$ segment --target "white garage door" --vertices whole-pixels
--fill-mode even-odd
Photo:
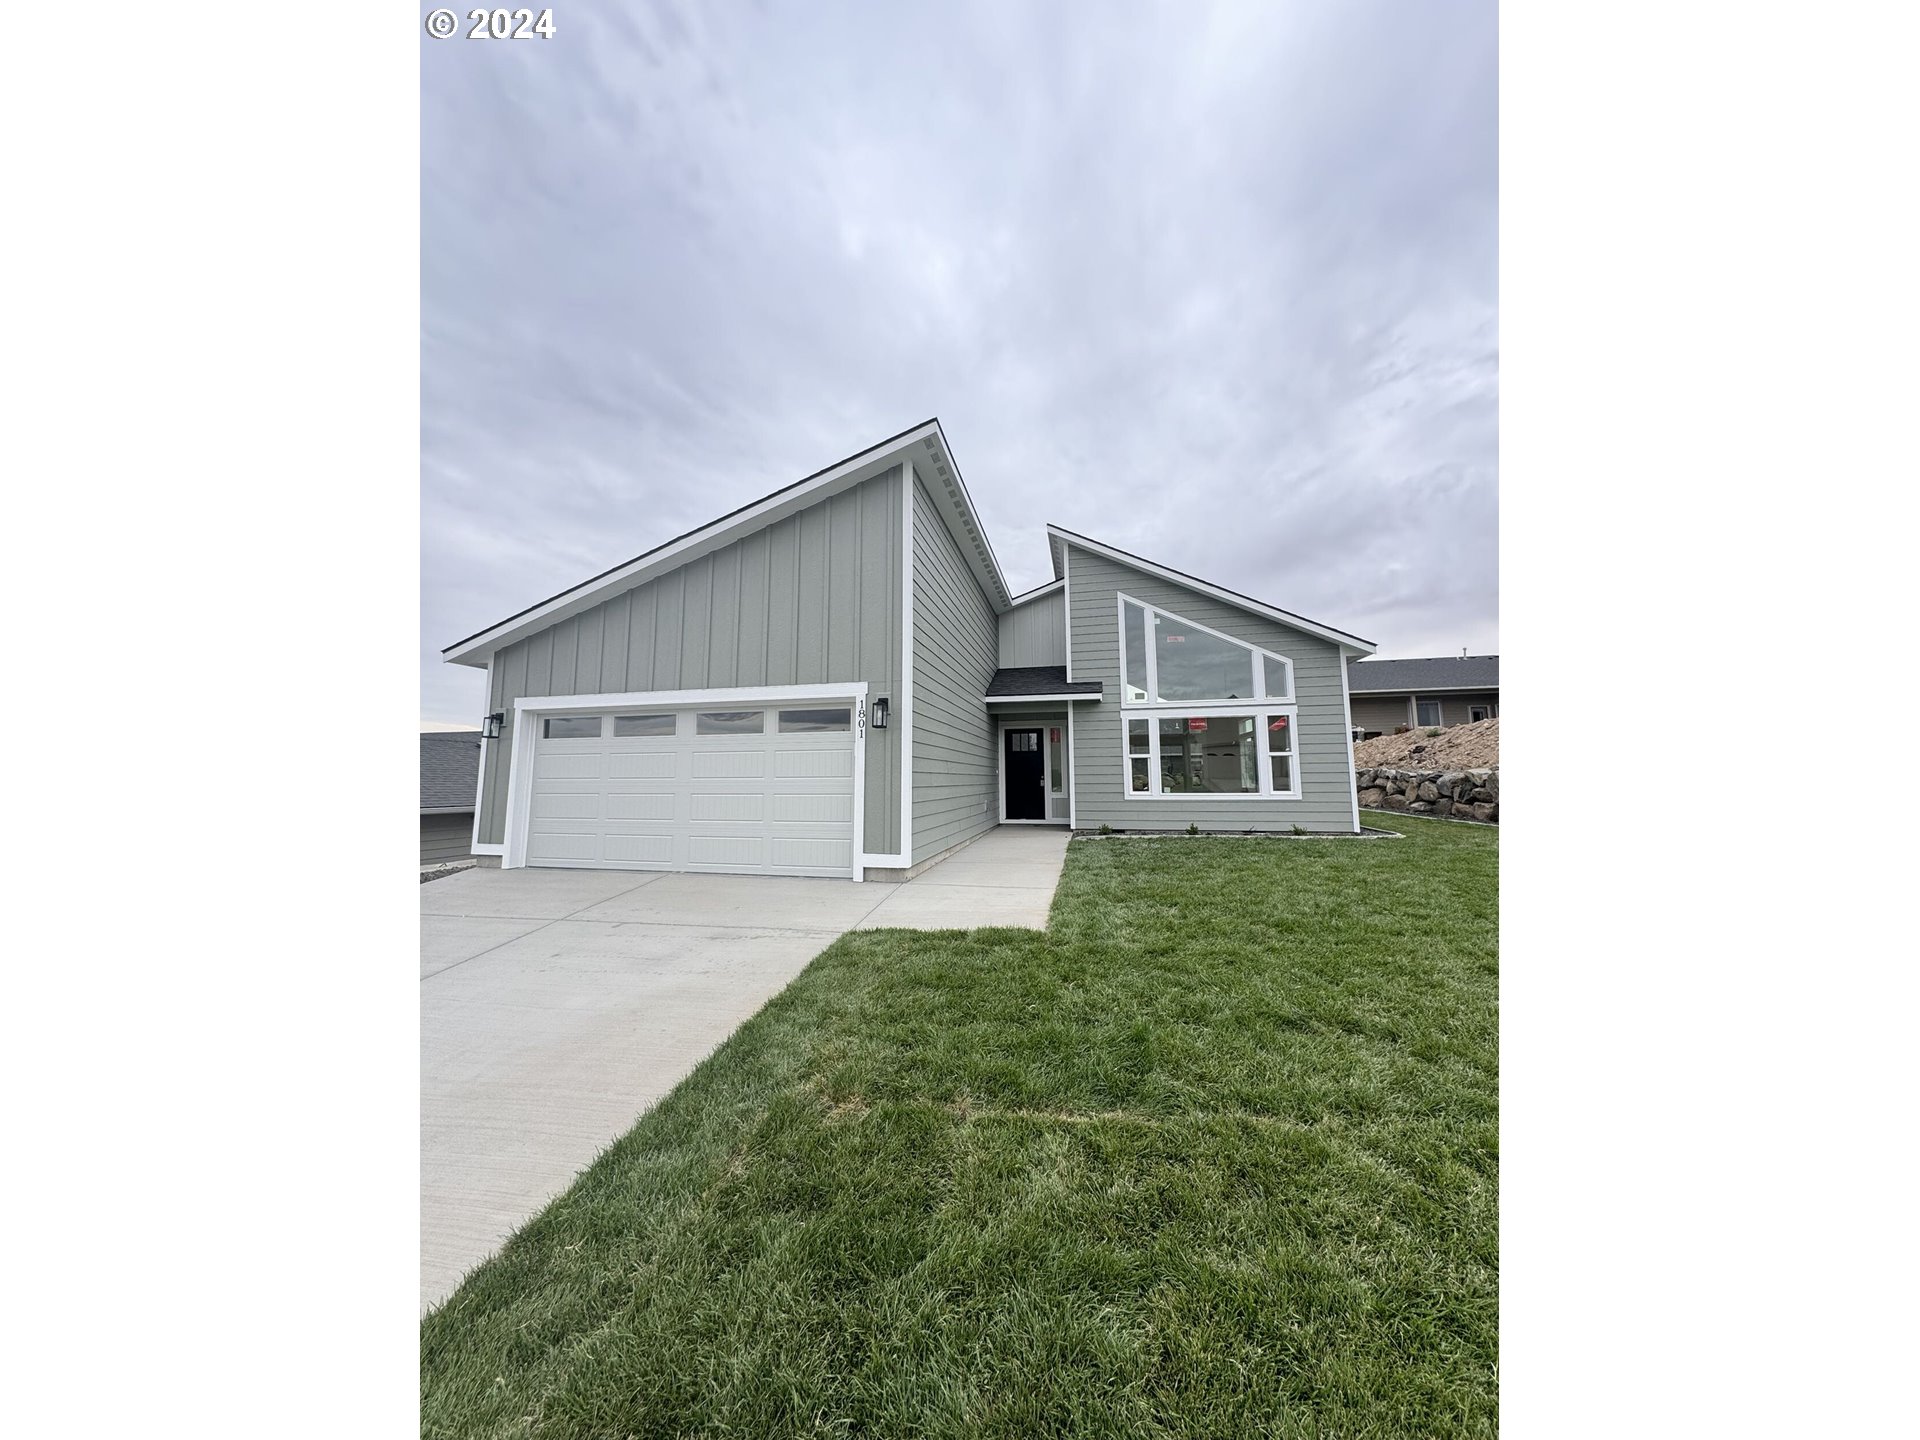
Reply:
[[[813,702],[786,706],[607,712],[593,715],[529,716],[526,722],[540,727],[534,741],[526,858],[529,866],[848,876],[853,864],[853,713],[850,703]]]

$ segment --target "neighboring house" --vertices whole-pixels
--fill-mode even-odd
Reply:
[[[1069,825],[1084,829],[1356,832],[1358,827],[1345,688],[1347,658],[1374,650],[1370,642],[1054,526],[1046,527],[1055,579],[1018,597],[1010,593],[937,420],[931,420],[448,646],[446,660],[487,670],[487,725],[475,850],[503,864],[901,878],[1000,823]]]
[[[421,865],[469,859],[473,854],[474,812],[482,749],[478,732],[424,733],[420,734]]]
[[[1350,661],[1348,678],[1355,740],[1417,728],[1445,727],[1498,717],[1499,706],[1499,659],[1498,655]]]

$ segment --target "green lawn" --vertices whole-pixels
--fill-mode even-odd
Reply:
[[[430,1436],[1419,1436],[1492,1435],[1496,1421],[1497,1197],[1497,831],[1393,816],[1408,838],[1388,841],[1092,840],[1074,842],[1048,931],[859,932],[843,937],[423,1324],[423,1432]]]

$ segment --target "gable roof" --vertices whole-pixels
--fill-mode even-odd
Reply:
[[[422,812],[472,811],[475,804],[482,747],[478,731],[422,733],[420,737],[420,784]]]
[[[904,461],[912,461],[942,519],[998,614],[1011,607],[1011,595],[936,416],[660,545],[444,648],[443,660],[481,668],[496,651],[618,594],[878,475]]]
[[[1065,576],[1065,545],[1069,543],[1118,562],[1182,585],[1246,612],[1276,621],[1370,655],[1377,647],[1373,642],[1284,610],[1209,582],[1049,523],[1046,527],[1055,575]]]
[[[1349,694],[1409,693],[1445,690],[1499,690],[1499,656],[1491,655],[1356,661],[1349,662]]]

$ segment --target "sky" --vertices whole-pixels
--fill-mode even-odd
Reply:
[[[482,711],[483,672],[442,663],[440,648],[670,538],[937,414],[1013,591],[1052,579],[1043,525],[1055,523],[1377,642],[1381,657],[1498,653],[1496,5],[975,0],[965,5],[626,2],[556,9],[551,41],[422,40],[422,728],[474,725]]]

